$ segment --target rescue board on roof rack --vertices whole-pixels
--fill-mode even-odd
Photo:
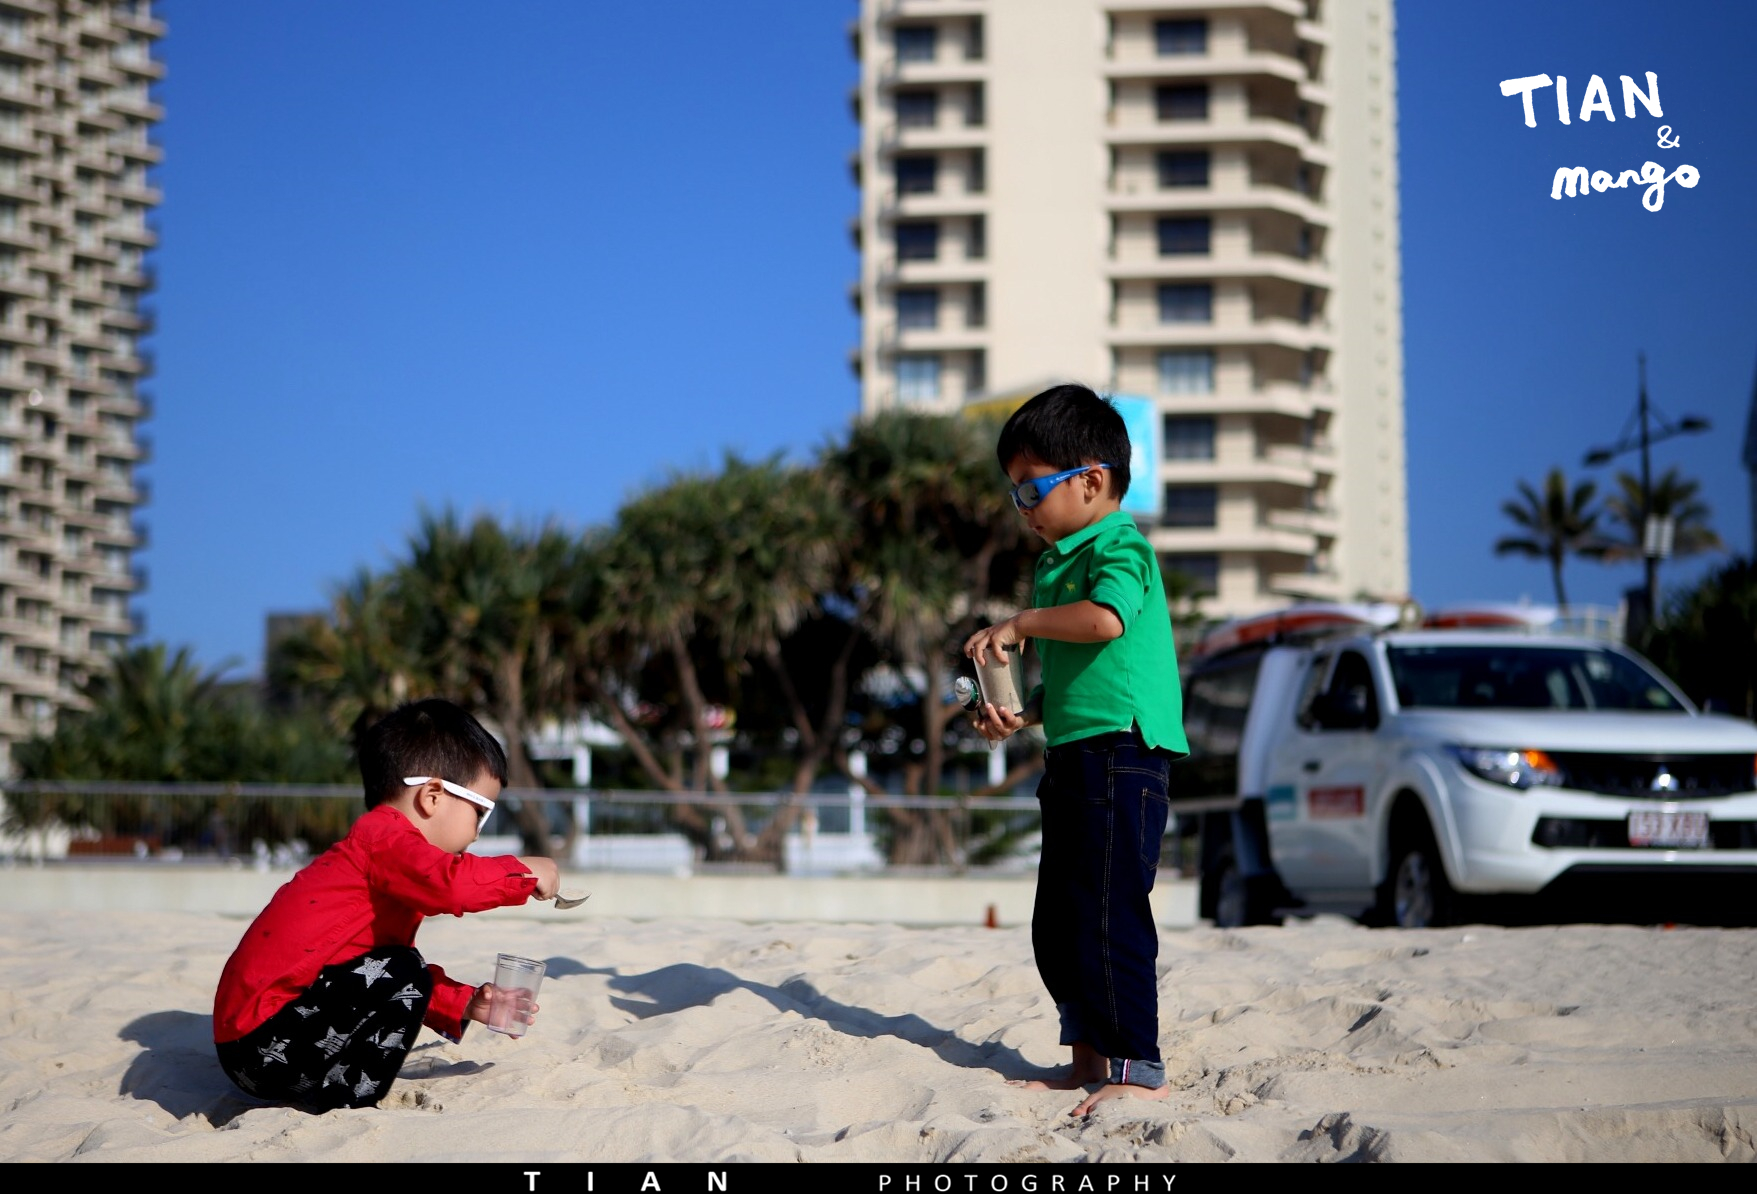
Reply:
[[[1505,603],[1487,603],[1478,605],[1450,607],[1433,611],[1422,618],[1421,627],[1429,629],[1545,629],[1554,626],[1559,613],[1555,607]]]
[[[1193,654],[1208,655],[1255,643],[1296,641],[1330,634],[1388,629],[1399,625],[1405,617],[1405,607],[1389,603],[1310,603],[1228,621],[1204,635],[1194,644]]]

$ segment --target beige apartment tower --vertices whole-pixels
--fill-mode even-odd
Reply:
[[[1393,15],[1390,0],[1211,0],[1207,4],[1124,0],[863,0],[854,40],[862,71],[858,90],[862,340],[856,355],[865,413],[900,405],[941,411],[1018,398],[1057,381],[1076,381],[1128,401],[1154,440],[1154,476],[1136,476],[1130,498],[1166,563],[1196,581],[1208,614],[1237,617],[1304,600],[1396,599],[1408,595]]]
[[[150,133],[161,114],[150,93],[163,71],[152,46],[165,32],[145,0],[0,0],[0,752],[7,774],[11,745],[52,726],[57,710],[80,704],[79,687],[134,631],[130,601],[142,584],[131,557],[145,542],[134,515],[145,495],[133,472],[144,456],[136,426],[149,412],[136,387],[147,368],[136,342],[150,327],[139,306],[152,281],[143,257],[156,241],[146,215],[160,200],[147,175],[161,154]]]

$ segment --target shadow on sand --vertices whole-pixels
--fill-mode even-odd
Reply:
[[[269,1105],[238,1090],[220,1067],[213,1044],[211,1015],[180,1011],[158,1011],[137,1018],[121,1029],[120,1038],[142,1045],[143,1051],[132,1060],[120,1083],[119,1093],[155,1103],[178,1119],[199,1114],[219,1129],[247,1110]]]
[[[611,998],[612,1005],[641,1019],[707,1005],[726,994],[739,989],[755,994],[780,1011],[818,1020],[838,1032],[863,1038],[892,1037],[931,1051],[947,1063],[966,1069],[986,1068],[1010,1080],[1042,1077],[1045,1071],[1024,1059],[1014,1048],[996,1043],[971,1043],[913,1013],[891,1016],[832,1000],[801,978],[775,986],[745,980],[723,969],[680,963],[637,975],[623,975],[614,970],[581,968],[581,972],[607,975],[610,989],[642,998]]]

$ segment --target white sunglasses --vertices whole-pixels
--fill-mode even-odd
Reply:
[[[442,779],[437,780],[445,791],[479,806],[478,821],[478,834],[495,808],[495,802],[464,786]],[[404,777],[403,783],[408,786],[419,786],[433,781],[435,777],[426,777]]]

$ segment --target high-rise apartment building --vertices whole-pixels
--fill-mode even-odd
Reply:
[[[865,413],[897,405],[943,410],[1020,397],[1055,381],[1078,381],[1126,400],[1155,446],[1130,498],[1167,565],[1194,579],[1210,614],[1245,615],[1300,600],[1402,597],[1408,589],[1402,386],[1393,15],[1389,0],[863,0],[854,39],[862,73],[858,92],[862,341],[857,354]]]
[[[146,216],[160,200],[148,174],[161,155],[150,134],[161,115],[150,88],[164,74],[152,51],[165,26],[153,17],[147,0],[0,0],[0,748],[51,726],[57,710],[79,704],[78,685],[133,633],[131,599],[143,583],[131,557],[145,542],[133,515],[146,496],[134,473],[145,451],[136,428],[150,411],[136,387],[148,367],[136,341],[150,329],[139,303],[153,282],[144,257],[156,240]]]

